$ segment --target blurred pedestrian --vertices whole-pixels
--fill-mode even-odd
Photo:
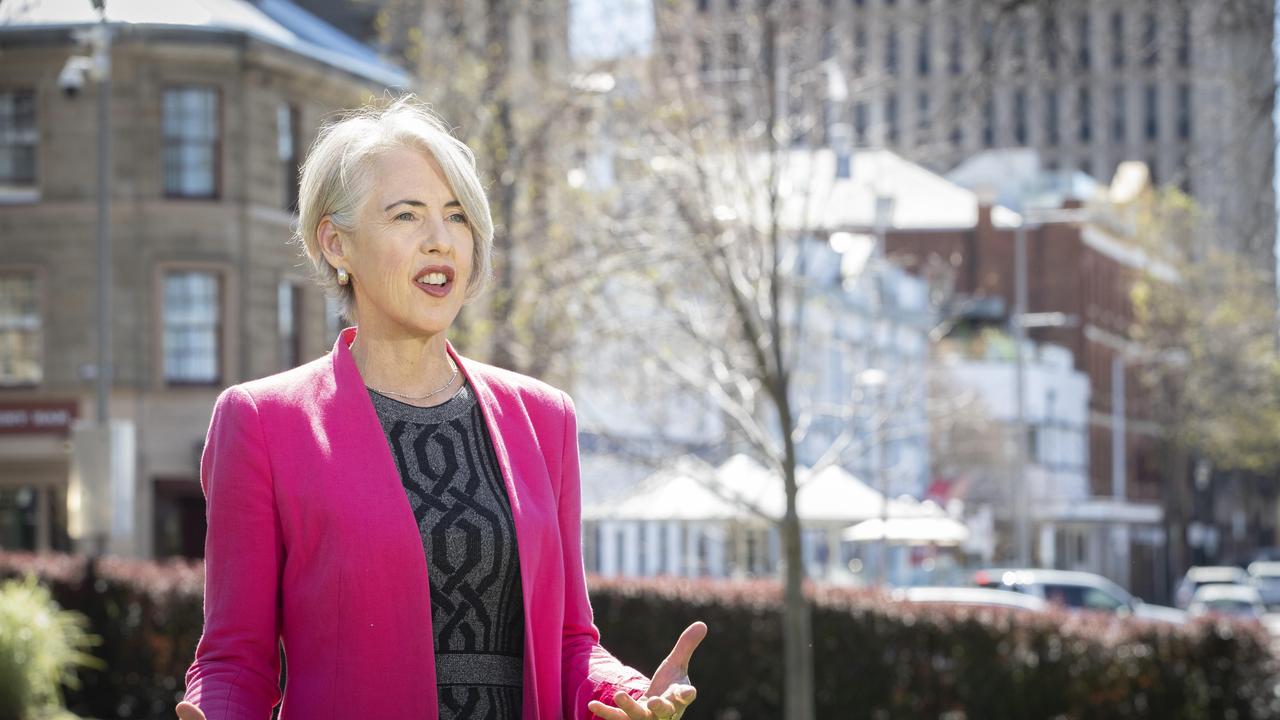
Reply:
[[[201,481],[207,502],[204,627],[176,714],[185,720],[267,719],[282,698],[281,720],[416,718],[517,720],[679,718],[696,694],[687,673],[690,656],[707,632],[701,621],[688,626],[651,679],[622,664],[601,646],[586,591],[580,543],[580,478],[575,411],[569,395],[543,382],[462,357],[445,336],[464,302],[477,297],[489,279],[493,224],[472,153],[432,112],[407,95],[384,109],[366,107],[323,128],[301,171],[298,243],[354,325],[342,330],[331,352],[292,370],[230,386],[217,399],[201,461]],[[279,690],[281,640],[288,665],[286,691]]]

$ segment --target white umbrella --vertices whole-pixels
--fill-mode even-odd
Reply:
[[[889,542],[910,545],[959,545],[968,539],[970,532],[964,524],[948,517],[901,517],[888,519],[887,523],[881,518],[873,518],[847,528],[842,535],[843,540],[858,542],[887,540]]]

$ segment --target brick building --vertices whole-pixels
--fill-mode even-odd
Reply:
[[[1150,260],[1128,237],[1131,213],[1152,189],[1146,167],[1139,162],[1122,165],[1110,187],[1091,187],[1087,179],[1057,172],[1042,173],[1026,152],[974,158],[971,164],[986,162],[987,189],[1022,186],[1020,197],[1000,197],[1031,213],[1047,211],[1058,218],[1027,229],[1027,312],[1063,314],[1070,322],[1065,326],[1029,328],[1029,340],[1070,349],[1077,369],[1089,379],[1088,474],[1090,496],[1111,501],[1090,509],[1080,521],[1104,524],[1130,515],[1147,528],[1111,536],[1111,542],[1130,544],[1116,555],[1129,561],[1101,564],[1109,575],[1148,597],[1163,596],[1189,556],[1184,543],[1191,517],[1149,517],[1133,509],[1142,506],[1167,508],[1174,491],[1157,449],[1158,428],[1144,399],[1139,380],[1144,360],[1129,335],[1134,316],[1130,292],[1144,272],[1176,282],[1174,271]],[[909,268],[921,269],[930,256],[949,259],[955,267],[955,291],[959,297],[995,299],[966,320],[970,326],[1008,327],[1015,298],[1015,229],[992,221],[991,205],[981,205],[977,224],[968,232],[892,232],[887,239],[887,252]],[[1274,533],[1275,519],[1267,502],[1240,508],[1252,537],[1267,537]],[[966,172],[963,167],[948,177],[965,184],[983,185],[983,172]],[[1240,498],[1230,493],[1220,503],[1233,504]],[[1124,437],[1122,452],[1117,456],[1116,436]],[[1031,172],[1019,178],[1019,165],[1026,171],[1029,157]],[[1032,434],[1032,447],[1040,440]]]
[[[214,399],[223,387],[299,364],[328,351],[338,327],[329,304],[309,279],[309,263],[287,242],[296,218],[297,170],[324,116],[411,83],[409,77],[373,52],[288,2],[258,3],[238,0],[212,5],[185,0],[106,7],[112,37],[110,101],[113,383],[109,403],[119,467],[111,488],[77,484],[78,431],[94,420],[97,352],[97,83],[89,73],[75,94],[66,91],[70,57],[89,54],[81,33],[99,22],[91,3],[22,2],[0,8],[0,393],[0,548],[73,549],[91,503],[111,503],[116,528],[105,549],[141,556],[201,555],[204,536],[204,511],[197,466]]]

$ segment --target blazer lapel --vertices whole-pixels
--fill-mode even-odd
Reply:
[[[520,447],[517,439],[509,436],[520,433],[524,419],[505,415],[503,406],[481,371],[469,367],[470,361],[463,358],[446,338],[446,349],[476,393],[504,480],[515,525],[520,566],[525,633],[523,692],[523,714],[525,718],[538,718],[538,700],[534,637],[535,619],[532,614],[535,569],[533,565],[538,548],[535,539],[536,529],[532,525],[548,520],[537,517],[525,500],[520,475],[513,470],[512,449]],[[501,431],[505,428],[510,429],[506,435]]]

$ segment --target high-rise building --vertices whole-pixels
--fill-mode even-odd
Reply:
[[[1215,213],[1227,241],[1270,261],[1275,238],[1273,86],[1273,8],[1269,0],[1234,0],[1210,3],[1187,0],[1072,0],[1014,3],[974,0],[700,0],[688,3],[656,3],[657,44],[675,72],[697,72],[714,87],[744,89],[734,114],[751,124],[768,105],[759,92],[759,77],[766,48],[760,29],[777,27],[772,48],[785,74],[781,91],[798,142],[888,147],[937,171],[947,170],[979,150],[1028,146],[1039,151],[1045,169],[1080,170],[1106,183],[1123,160],[1144,161],[1158,184],[1177,184]],[[760,22],[765,10],[774,23]]]

